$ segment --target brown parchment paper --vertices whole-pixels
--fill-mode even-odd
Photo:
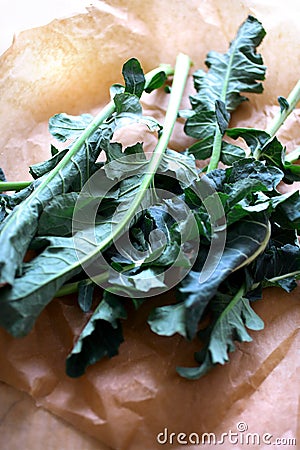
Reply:
[[[82,378],[74,380],[64,374],[64,360],[84,324],[84,318],[72,298],[54,300],[44,311],[33,330],[27,337],[16,340],[0,329],[0,380],[9,385],[17,399],[24,390],[44,411],[38,413],[30,401],[21,414],[12,417],[16,426],[10,449],[19,442],[23,448],[40,449],[44,437],[44,448],[74,449],[79,439],[83,448],[131,450],[165,448],[182,448],[177,444],[158,444],[157,435],[165,430],[176,433],[235,432],[240,421],[246,424],[249,432],[261,434],[268,433],[281,439],[297,438],[299,384],[296,376],[299,363],[299,287],[290,295],[278,289],[266,289],[263,300],[255,303],[255,309],[265,322],[265,330],[251,333],[254,342],[238,346],[227,366],[217,368],[200,380],[191,382],[177,377],[175,366],[192,364],[193,351],[198,348],[176,336],[165,338],[154,335],[145,324],[146,315],[161,299],[145,303],[138,314],[133,311],[124,327],[125,340],[117,357],[103,361],[90,368]],[[264,94],[251,99],[251,103],[243,104],[233,118],[233,125],[266,127],[278,109],[276,99],[278,95],[287,96],[299,76],[300,43],[299,6],[293,1],[278,2],[253,0],[235,1],[202,0],[178,1],[96,1],[85,3],[71,5],[66,1],[59,2],[61,9],[51,9],[51,2],[47,0],[42,12],[34,1],[28,2],[31,29],[21,32],[0,59],[0,162],[9,180],[29,179],[28,165],[49,157],[50,137],[46,128],[49,117],[58,112],[73,114],[98,110],[108,99],[108,88],[111,83],[121,81],[121,68],[124,61],[133,56],[139,58],[146,72],[162,62],[174,63],[178,51],[189,53],[196,68],[202,67],[207,50],[225,51],[241,22],[251,13],[263,22],[268,34],[260,48],[268,68]],[[300,145],[299,128],[299,110],[295,110],[286,123],[279,136],[290,150]],[[161,92],[150,96],[143,96],[144,109],[163,119],[167,99]],[[181,133],[182,125],[178,122],[170,144],[173,149],[181,150],[190,143]],[[5,386],[1,385],[0,417],[6,417],[10,407]],[[11,429],[4,420],[0,441],[0,448],[6,448]],[[69,438],[50,441],[51,430]],[[223,443],[220,448],[244,448],[243,444]],[[55,420],[45,410],[61,418],[73,426]],[[26,416],[34,426],[23,431]],[[34,440],[34,427],[39,429],[40,439]],[[268,445],[253,445],[249,448],[268,448]],[[147,138],[147,146],[151,151],[152,140]],[[34,416],[42,417],[35,427]],[[186,444],[184,448],[201,448]],[[188,105],[187,94],[182,104]],[[292,443],[284,448],[296,448]]]

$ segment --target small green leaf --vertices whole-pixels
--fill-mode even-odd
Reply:
[[[6,182],[6,178],[4,172],[2,168],[0,168],[0,181],[2,182]]]
[[[273,221],[278,224],[285,229],[296,229],[299,233],[300,229],[300,195],[299,191],[295,191],[291,196],[285,197],[283,201],[279,203],[277,208],[275,212],[272,217]]]
[[[117,355],[120,344],[124,341],[121,328],[120,319],[126,319],[127,315],[126,311],[122,302],[118,297],[105,291],[103,298],[80,335],[75,345],[66,360],[66,371],[69,376],[76,377],[82,376],[89,365],[93,364],[107,356],[110,357]]]
[[[224,164],[228,165],[232,165],[236,161],[245,158],[245,151],[241,148],[222,140],[221,149],[221,160]],[[214,139],[212,135],[200,141],[198,141],[190,146],[188,150],[188,154],[193,154],[197,160],[202,160],[206,159],[211,156],[213,147],[213,141]]]
[[[254,311],[251,307],[248,299],[242,297],[239,294],[230,301],[225,303],[216,296],[213,302],[213,321],[202,334],[206,337],[206,345],[200,352],[196,353],[195,357],[200,366],[191,368],[181,367],[177,368],[177,372],[182,376],[189,379],[197,379],[204,375],[216,364],[224,364],[229,361],[228,352],[234,351],[235,347],[234,341],[244,342],[248,342],[252,340],[245,327],[256,331],[264,328],[264,323]]]
[[[132,94],[125,92],[120,94],[116,94],[114,97],[114,101],[116,108],[116,112],[119,116],[122,113],[127,113],[127,116],[129,118],[128,114],[133,114],[142,115],[142,108],[138,97]],[[132,119],[134,120],[133,116]]]
[[[136,95],[138,98],[142,95],[145,85],[145,79],[143,71],[140,64],[138,60],[134,58],[129,59],[123,66],[122,73],[124,78],[125,84],[125,92]]]
[[[216,118],[221,134],[223,135],[227,129],[230,118],[230,114],[227,112],[226,107],[224,102],[220,100],[216,100],[215,105]]]
[[[150,93],[154,90],[158,89],[158,88],[162,87],[167,80],[167,77],[164,71],[161,71],[154,76],[149,84],[145,90],[146,93]]]
[[[245,151],[241,147],[230,144],[224,141],[222,141],[221,149],[221,153],[220,160],[225,164],[230,166],[231,165],[235,162],[244,159],[246,156]]]
[[[252,180],[256,180],[260,183],[264,185],[266,189],[270,191],[276,189],[279,183],[282,179],[284,175],[282,171],[276,167],[270,166],[265,166],[263,163],[252,158],[246,158],[242,160],[235,162],[232,167],[227,173],[228,173],[227,181],[229,184],[237,182],[242,180],[248,178]]]
[[[167,336],[171,336],[177,333],[181,334],[182,336],[186,337],[185,320],[185,307],[183,303],[178,303],[180,304],[171,305],[155,308],[150,314],[148,319],[148,323],[150,327],[153,332],[159,335]]]
[[[236,139],[240,137],[244,139],[253,154],[256,152],[260,152],[264,146],[271,138],[269,134],[265,131],[257,129],[249,128],[230,128],[232,129],[227,129],[226,133],[230,138]]]
[[[285,97],[279,96],[278,99],[278,104],[279,102],[281,112],[282,112],[289,109],[290,106],[288,102]]]
[[[65,149],[53,154],[51,158],[43,162],[34,164],[30,166],[29,171],[33,178],[35,179],[39,178],[52,170],[61,160],[65,155],[69,149]]]
[[[89,280],[86,280],[79,282],[78,289],[78,303],[83,312],[89,312],[91,309],[93,301],[93,295],[95,286],[94,283]]]
[[[89,125],[93,118],[90,114],[83,114],[79,116],[73,116],[63,113],[55,115],[49,119],[49,130],[53,137],[60,141],[64,142],[69,139],[73,139],[77,137],[86,129],[87,125]]]
[[[266,251],[262,253],[252,265],[250,269],[253,277],[254,283],[262,283],[267,286],[269,285],[280,286],[289,292],[296,287],[295,280],[299,277],[300,271],[300,249],[299,244],[287,244],[277,247],[272,240]]]

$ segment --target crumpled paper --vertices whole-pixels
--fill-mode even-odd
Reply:
[[[133,312],[124,327],[125,341],[118,356],[90,367],[81,379],[70,379],[64,373],[66,357],[84,324],[84,318],[73,298],[55,300],[45,309],[32,332],[26,338],[14,339],[0,329],[0,349],[2,356],[0,380],[21,391],[26,391],[40,407],[62,418],[74,427],[75,436],[53,448],[74,449],[79,430],[95,439],[97,449],[132,450],[164,448],[200,448],[190,442],[180,445],[177,438],[180,432],[190,436],[212,433],[238,432],[239,439],[246,432],[272,435],[272,440],[297,438],[298,387],[296,373],[299,360],[297,356],[300,286],[290,295],[278,289],[266,289],[263,300],[253,306],[265,323],[265,330],[251,333],[253,343],[239,344],[228,365],[216,368],[199,381],[188,381],[180,378],[174,370],[177,365],[193,365],[193,351],[198,349],[196,343],[188,343],[178,336],[167,338],[154,335],[144,321],[149,311],[160,299],[145,302],[138,313]],[[277,2],[253,0],[235,1],[200,0],[160,2],[156,0],[132,1],[110,0],[89,2],[78,14],[66,1],[61,1],[63,12],[49,9],[48,24],[42,19],[43,26],[21,32],[1,58],[0,73],[1,110],[0,165],[5,171],[8,180],[30,179],[27,166],[49,157],[50,136],[47,131],[47,121],[54,113],[65,112],[75,114],[97,110],[109,100],[109,85],[121,80],[121,68],[124,61],[133,56],[139,59],[146,72],[162,62],[174,64],[178,51],[189,54],[196,68],[202,67],[207,50],[225,51],[242,21],[251,13],[263,22],[268,34],[259,50],[268,68],[264,94],[253,97],[239,108],[232,121],[233,125],[266,127],[278,109],[277,95],[286,96],[298,79],[297,66],[300,56],[298,15],[293,1]],[[300,144],[299,127],[300,112],[295,109],[278,135],[290,151]],[[152,113],[163,120],[167,100],[164,94],[156,93],[142,98],[146,113]],[[179,121],[169,146],[179,151],[189,145],[189,140],[182,136],[182,125]],[[49,437],[49,418],[39,422],[39,430]],[[30,438],[27,449],[41,449],[41,441]],[[0,443],[3,448],[7,447],[8,433],[1,433]],[[251,448],[267,449],[270,445],[254,443]],[[24,422],[24,414],[15,419],[16,428]],[[230,450],[234,445],[227,440],[221,447]],[[146,136],[150,152],[153,137]],[[242,449],[245,445],[239,441],[233,448]],[[93,440],[82,447],[93,448]],[[188,105],[187,93],[182,106]],[[20,443],[24,442],[23,434],[19,433]],[[212,447],[208,443],[201,448]],[[32,405],[28,409],[29,418]]]

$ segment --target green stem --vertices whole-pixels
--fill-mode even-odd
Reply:
[[[300,80],[299,80],[290,93],[287,99],[289,106],[288,108],[281,111],[276,115],[268,127],[267,126],[266,132],[270,134],[273,138],[277,132],[286,119],[289,115],[295,108],[297,104],[300,100]]]
[[[297,148],[291,152],[285,155],[285,162],[286,162],[292,163],[300,159],[300,147]]]
[[[207,173],[217,168],[220,160],[222,144],[222,133],[217,125],[214,137],[213,148],[211,158],[207,169]],[[225,77],[221,94],[220,99],[223,103],[226,103],[226,98],[229,81],[234,57],[235,53],[235,43],[231,50],[231,53]]]
[[[239,302],[245,293],[246,289],[245,285],[243,283],[236,293],[233,298],[218,318],[215,325],[219,322],[222,321],[223,317]]]
[[[88,279],[81,280],[76,282],[68,283],[67,283],[60,288],[55,295],[55,298],[64,296],[76,293],[77,292],[79,288],[79,284],[83,281],[87,284],[90,280],[90,283],[94,283],[99,284],[108,280],[110,274],[109,271],[107,271],[93,277],[93,280],[86,278]],[[132,269],[136,267],[135,263],[127,265],[119,272],[123,273]]]
[[[55,297],[60,297],[72,294],[77,292],[79,287],[79,285],[82,281],[83,280],[75,282],[66,284],[59,289],[55,295]],[[96,283],[101,283],[107,280],[109,275],[109,273],[108,272],[104,272],[94,277],[93,281]],[[85,280],[83,281],[87,281],[89,280]]]
[[[67,160],[69,162],[84,144],[103,122],[115,112],[115,105],[112,99],[106,106],[105,106],[93,120],[79,137],[73,144],[70,149],[54,169],[49,173],[47,177],[37,188],[34,192],[34,196],[38,195],[41,190],[56,176],[65,165]],[[169,65],[162,65],[145,74],[145,90],[149,86],[153,78],[160,72],[165,72],[166,76],[170,76],[174,74],[174,69]],[[9,191],[20,190],[30,185],[32,181],[23,181],[21,182],[0,182],[0,192]],[[31,201],[32,196],[28,197],[28,201]]]
[[[268,279],[267,281],[272,282],[274,282],[282,280],[286,278],[292,277],[296,277],[298,279],[300,276],[300,270],[299,270],[292,272],[279,276]]]
[[[191,63],[190,58],[184,54],[179,54],[177,57],[172,86],[172,89],[163,127],[163,130],[149,162],[147,173],[141,182],[139,191],[132,203],[130,210],[114,229],[108,237],[102,240],[93,254],[89,254],[80,262],[83,264],[88,261],[100,251],[101,251],[122,234],[134,216],[148,188],[151,184],[153,177],[159,166],[171,136],[177,118],[180,105],[187,79]]]
[[[68,266],[61,272],[57,275],[60,277],[76,268],[92,261],[97,254],[107,247],[119,237],[130,223],[136,212],[147,190],[151,183],[160,163],[166,149],[174,127],[177,117],[191,62],[188,56],[183,54],[179,54],[176,61],[174,76],[170,98],[166,114],[162,133],[160,137],[149,162],[148,169],[140,186],[139,192],[134,199],[130,208],[113,229],[110,234],[99,243],[96,248],[86,254],[82,259],[77,261],[73,264]],[[73,285],[69,288],[65,287],[64,292],[70,293],[70,290],[74,289],[79,286]],[[98,281],[95,276],[92,281]],[[98,276],[105,276],[103,274]]]
[[[22,181],[18,182],[0,182],[0,192],[11,191],[19,191],[27,187],[31,184],[31,181]]]
[[[216,129],[214,137],[213,148],[211,158],[209,164],[208,163],[207,173],[217,168],[218,164],[220,160],[222,143],[222,135],[219,129],[219,127],[216,127]]]

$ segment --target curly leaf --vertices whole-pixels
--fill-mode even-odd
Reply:
[[[118,352],[119,347],[123,340],[122,330],[121,326],[120,319],[126,319],[127,315],[123,302],[116,296],[105,291],[102,300],[92,315],[87,324],[84,328],[71,352],[68,356],[66,362],[66,371],[69,376],[73,377],[77,377],[81,376],[89,365],[93,364],[102,359],[106,356],[110,357],[115,356]]]
[[[264,328],[263,322],[251,307],[248,299],[242,297],[239,292],[227,305],[225,302],[225,308],[223,301],[214,300],[213,323],[209,325],[208,330],[205,330],[206,340],[208,341],[202,351],[198,352],[195,356],[200,365],[199,367],[178,367],[177,372],[182,376],[189,379],[197,379],[204,375],[216,364],[224,364],[229,361],[228,352],[235,351],[235,346],[234,341],[245,342],[250,342],[252,339],[248,333],[246,327],[251,330],[260,330]]]
[[[245,92],[261,93],[263,89],[261,81],[265,78],[266,68],[260,55],[256,53],[256,48],[261,42],[266,32],[259,21],[250,15],[241,26],[227,53],[223,54],[212,51],[207,55],[206,64],[209,70],[206,72],[199,70],[194,73],[194,84],[197,94],[190,96],[192,111],[181,111],[181,116],[187,118],[184,129],[186,134],[197,139],[209,139],[214,146],[220,146],[218,153],[218,159],[222,156],[221,138],[226,130],[230,117],[230,112],[236,109],[240,103],[248,99],[240,93]],[[214,138],[219,135],[217,142]]]
[[[214,110],[215,102],[221,99],[225,103],[227,111],[233,111],[242,102],[247,99],[239,94],[242,92],[250,92],[259,93],[263,91],[262,83],[256,80],[264,80],[266,68],[263,64],[262,56],[256,53],[256,47],[260,44],[266,33],[261,24],[255,17],[248,16],[247,20],[241,25],[235,39],[232,42],[227,53],[223,54],[213,51],[209,52],[206,60],[206,64],[209,69],[206,73],[201,70],[197,71],[194,75],[194,81],[195,87],[198,93],[191,98],[192,106],[194,110],[206,110],[210,111]]]
[[[60,141],[64,142],[69,139],[73,139],[79,136],[93,120],[93,116],[89,114],[83,114],[79,116],[72,116],[65,113],[61,113],[55,115],[49,119],[49,130],[53,137]]]
[[[180,294],[186,306],[186,318],[187,336],[192,339],[197,332],[198,324],[202,317],[207,305],[216,293],[219,286],[231,273],[248,264],[263,251],[269,241],[270,233],[269,225],[266,217],[262,214],[256,214],[252,217],[242,219],[235,224],[234,228],[228,230],[227,238],[225,247],[219,262],[212,274],[210,265],[205,267],[205,271],[191,271],[183,281],[179,289]]]
[[[183,303],[178,303],[180,304],[171,305],[155,308],[150,314],[148,319],[148,323],[150,327],[153,332],[159,335],[167,336],[171,336],[177,333],[181,334],[182,336],[186,337],[185,319],[185,307]]]

